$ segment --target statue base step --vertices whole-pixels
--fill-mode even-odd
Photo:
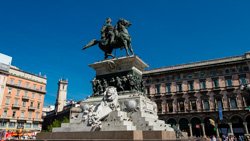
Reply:
[[[101,140],[112,140],[110,141],[117,140],[115,141],[122,140],[168,140],[176,140],[176,136],[174,132],[168,131],[141,131],[138,130],[134,131],[105,131],[85,132],[52,132],[50,133],[46,132],[38,133],[37,135],[37,139],[40,140],[51,140],[49,141],[58,140],[73,140],[71,141],[78,140],[90,140],[94,141]]]

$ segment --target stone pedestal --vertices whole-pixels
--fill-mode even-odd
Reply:
[[[147,140],[175,140],[175,135],[173,132],[163,131],[102,131],[100,132],[66,132],[68,133],[62,132],[55,132],[49,133],[43,132],[45,133],[40,133],[37,135],[37,139],[43,141],[55,141],[63,140],[65,141],[84,140],[101,141],[105,140],[116,141],[124,141]]]
[[[93,92],[92,96],[97,96],[102,94],[108,86],[112,86],[116,87],[118,92],[123,91],[130,91],[134,90],[143,92],[144,90],[142,79],[142,72],[148,65],[141,60],[138,56],[130,56],[128,57],[124,57],[106,60],[105,60],[88,65],[96,71],[96,76],[92,81]]]
[[[92,80],[93,88],[93,93],[91,97],[81,102],[80,107],[75,107],[71,110],[70,123],[63,123],[60,128],[53,128],[53,133],[47,133],[39,134],[38,139],[58,139],[56,140],[65,139],[90,139],[96,140],[100,139],[111,140],[117,140],[121,139],[126,140],[141,140],[145,139],[172,140],[176,139],[175,131],[164,121],[158,119],[157,112],[157,107],[156,103],[150,100],[144,93],[144,87],[142,79],[142,72],[148,65],[142,61],[138,56],[130,56],[128,57],[124,57],[96,62],[90,65],[96,72],[96,77]]]
[[[123,92],[122,94],[120,93],[118,100],[120,106],[119,110],[116,110],[110,113],[107,118],[102,121],[102,126],[101,131],[125,131],[134,130],[155,131],[174,131],[169,124],[165,124],[165,121],[159,120],[157,114],[157,108],[156,103],[152,101],[148,98],[144,96],[141,92]],[[82,121],[82,112],[78,111],[79,112],[75,112],[71,111],[72,114],[70,119],[70,123],[63,123],[60,128],[53,128],[53,132],[76,132],[80,130],[85,131],[90,131],[91,127],[87,126],[87,124]],[[99,104],[103,97],[90,97],[90,98],[82,102],[81,105],[95,105]]]

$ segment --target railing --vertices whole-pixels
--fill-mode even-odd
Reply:
[[[27,96],[22,96],[22,99],[29,100],[29,97]]]
[[[20,108],[20,105],[16,104],[12,104],[12,108]]]
[[[30,110],[34,110],[37,109],[33,106],[29,106],[28,109]]]

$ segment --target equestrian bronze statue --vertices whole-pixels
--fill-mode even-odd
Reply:
[[[92,40],[86,45],[82,48],[83,50],[98,44],[99,48],[104,51],[104,58],[106,59],[110,56],[114,58],[115,57],[112,53],[113,49],[118,49],[116,48],[124,49],[126,50],[126,54],[127,56],[131,55],[135,55],[134,54],[131,44],[131,38],[129,34],[127,29],[131,24],[130,22],[124,19],[119,19],[116,25],[113,27],[111,23],[111,19],[107,17],[105,25],[102,27],[101,32],[101,38],[100,40],[94,39]]]

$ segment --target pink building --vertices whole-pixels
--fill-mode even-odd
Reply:
[[[46,93],[46,85],[47,81],[46,78],[41,76],[32,74],[21,70],[16,67],[11,66],[8,72],[6,72],[6,82],[3,94],[0,101],[1,101],[0,106],[1,104],[0,113],[1,117],[0,118],[0,129],[12,130],[14,131],[17,129],[22,129],[26,131],[41,131],[42,115],[42,110],[44,102],[44,98]]]
[[[143,78],[145,80],[146,92],[151,99],[157,103],[159,117],[168,123],[177,126],[180,130],[188,132],[189,136],[219,135],[231,133],[237,136],[240,135],[249,134],[250,124],[250,113],[247,108],[250,106],[250,95],[248,92],[240,90],[240,86],[250,82],[250,53],[245,53],[244,55],[224,58],[180,65],[166,67],[144,71]],[[215,122],[215,131],[212,125],[211,120]]]

